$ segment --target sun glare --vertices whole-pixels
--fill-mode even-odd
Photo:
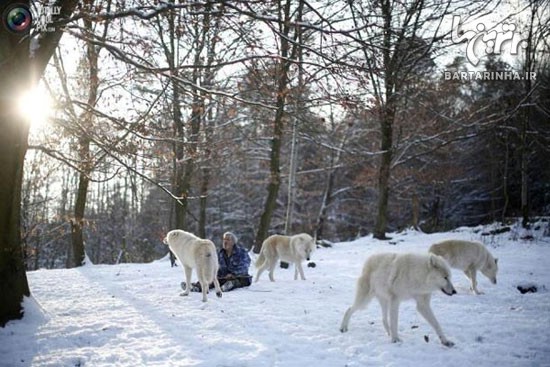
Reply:
[[[18,103],[18,108],[21,114],[30,121],[32,129],[42,129],[47,125],[52,109],[52,103],[51,99],[46,91],[39,87],[27,92],[20,97]]]

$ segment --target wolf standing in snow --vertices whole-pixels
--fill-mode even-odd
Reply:
[[[257,269],[257,274],[255,280],[256,283],[263,271],[269,268],[269,277],[271,281],[274,281],[273,273],[279,259],[291,263],[295,263],[295,280],[297,280],[299,271],[302,280],[305,280],[304,272],[301,263],[305,260],[310,260],[310,256],[315,248],[315,244],[313,238],[309,235],[305,233],[301,233],[293,236],[273,235],[269,237],[263,242],[258,259],[255,264]]]
[[[181,295],[185,296],[189,295],[190,290],[192,269],[195,269],[199,281],[202,289],[203,302],[207,302],[207,295],[210,283],[214,282],[217,297],[222,297],[222,292],[217,277],[217,273],[219,265],[215,246],[213,242],[209,240],[201,239],[193,234],[180,230],[173,230],[168,232],[164,241],[175,255],[184,268],[187,287]]]
[[[428,252],[444,257],[452,268],[456,268],[462,270],[470,280],[471,284],[470,289],[476,294],[483,294],[477,288],[477,283],[476,274],[479,269],[493,284],[497,284],[498,259],[494,258],[484,245],[478,242],[474,242],[458,240],[447,240],[432,245]]]
[[[443,345],[450,346],[455,345],[446,338],[439,324],[432,311],[430,304],[431,295],[433,291],[439,290],[448,295],[452,295],[456,293],[450,278],[450,270],[446,262],[441,257],[431,254],[404,254],[382,253],[371,256],[365,263],[362,273],[357,282],[357,289],[354,304],[345,312],[340,329],[341,333],[348,331],[349,320],[354,312],[365,307],[376,296],[382,308],[382,319],[385,330],[390,335],[392,342],[400,341],[398,334],[398,319],[399,305],[401,301],[412,298],[416,300],[417,310],[433,328],[439,337]]]

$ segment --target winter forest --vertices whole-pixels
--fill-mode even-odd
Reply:
[[[463,226],[506,221],[519,217],[526,228],[535,217],[550,214],[550,3],[546,1],[355,0],[185,1],[129,0],[56,0],[61,12],[52,14],[44,29],[34,26],[25,36],[1,30],[1,56],[7,60],[26,52],[28,61],[0,63],[2,99],[8,93],[20,116],[16,121],[27,128],[3,128],[0,155],[9,155],[12,142],[27,138],[27,148],[14,154],[25,159],[18,182],[5,179],[13,171],[11,163],[2,158],[2,201],[20,202],[17,221],[9,214],[2,214],[2,230],[19,221],[19,254],[26,269],[80,267],[86,256],[94,264],[150,262],[167,254],[162,240],[167,231],[179,227],[220,244],[223,231],[234,231],[244,246],[257,250],[267,235],[306,232],[320,240],[345,241],[372,233],[376,239],[386,239],[386,234],[412,227],[427,233]],[[32,92],[9,87],[32,69]],[[35,15],[51,8],[55,2],[37,0],[26,3]],[[9,126],[10,115],[2,112],[2,126]],[[1,248],[9,248],[10,237],[4,237]],[[20,186],[20,193],[3,188]]]

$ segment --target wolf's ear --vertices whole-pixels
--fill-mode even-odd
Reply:
[[[437,260],[434,254],[431,253],[429,254],[430,258],[430,265],[433,267],[437,267]]]
[[[446,262],[445,261],[441,256],[431,253],[429,254],[430,258],[430,266],[431,266],[438,269],[445,269],[445,265],[442,265]]]

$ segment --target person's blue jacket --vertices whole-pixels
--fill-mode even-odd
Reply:
[[[246,249],[242,247],[235,243],[231,257],[227,256],[225,249],[221,248],[218,252],[219,268],[218,273],[218,277],[222,278],[226,276],[231,273],[237,276],[248,276],[248,271],[251,261],[251,260]]]

